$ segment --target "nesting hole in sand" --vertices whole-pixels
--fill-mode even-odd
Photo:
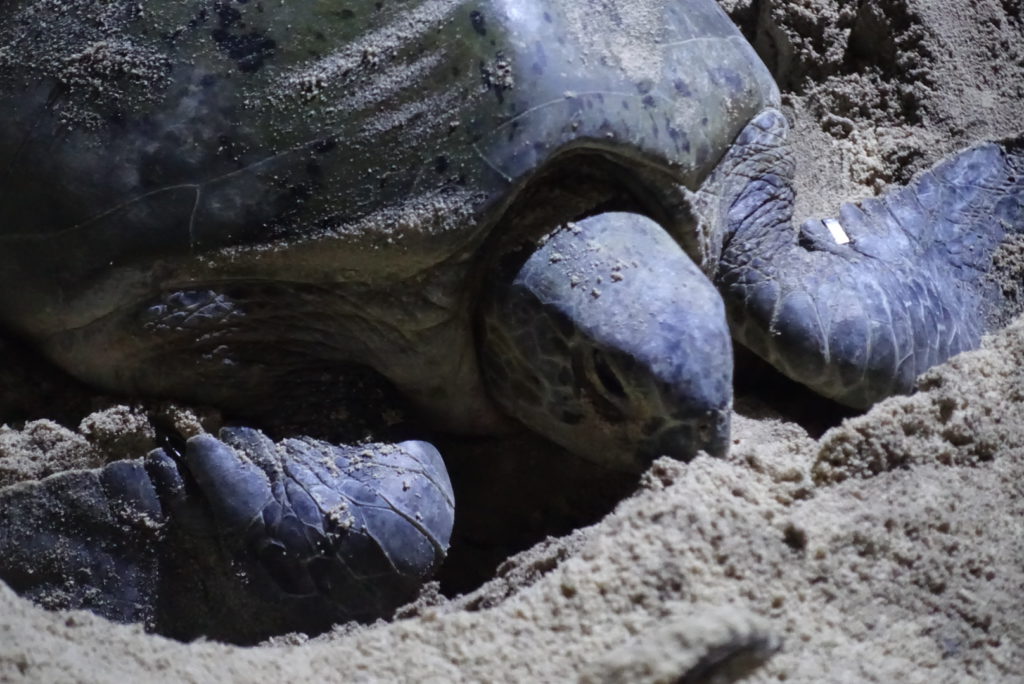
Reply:
[[[596,523],[636,488],[639,476],[605,470],[537,437],[521,435],[513,438],[473,440],[442,437],[435,442],[444,455],[455,492],[456,516],[450,553],[438,577],[443,595],[452,596],[470,591],[495,576],[496,568],[509,557],[549,537],[565,535],[577,528]]]
[[[446,459],[456,496],[457,512],[450,554],[440,574],[441,592],[448,596],[469,592],[495,576],[495,571],[510,556],[549,537],[565,535],[578,528],[596,523],[636,488],[639,477],[606,470],[537,437],[525,434],[511,438],[471,440],[437,435],[433,440]],[[783,375],[744,347],[735,343],[735,403],[738,412],[759,417],[776,417],[799,424],[814,439],[859,412],[826,399]]]
[[[846,418],[857,415],[861,412],[822,397],[803,385],[790,379],[750,351],[734,342],[734,405],[736,410],[745,415],[770,418],[775,417],[798,423],[812,438],[817,439],[829,429],[837,426]]]

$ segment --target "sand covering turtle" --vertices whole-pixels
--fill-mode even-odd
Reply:
[[[663,452],[687,459],[700,449],[725,450],[731,393],[730,319],[734,336],[799,381],[856,407],[910,387],[918,372],[977,342],[1017,309],[1007,284],[1020,274],[993,271],[993,253],[1021,224],[1020,152],[1012,144],[981,146],[944,163],[886,199],[842,209],[840,245],[822,221],[789,229],[792,199],[777,90],[753,50],[712,2],[652,3],[629,17],[602,6],[600,22],[582,10],[539,3],[409,3],[358,12],[292,5],[265,10],[225,2],[137,9],[115,3],[94,23],[87,3],[55,20],[57,40],[40,41],[32,23],[54,11],[52,2],[13,3],[3,16],[7,53],[0,146],[20,170],[5,180],[2,280],[12,284],[0,302],[5,325],[39,345],[54,361],[98,386],[209,402],[257,415],[277,409],[283,388],[303,387],[324,365],[368,365],[396,386],[434,425],[457,430],[508,430],[508,416],[603,465],[635,470]],[[100,519],[101,533],[72,528],[46,574],[4,573],[10,584],[58,605],[83,605],[119,619],[144,620],[162,631],[167,593],[153,579],[179,576],[166,565],[212,546],[224,552],[205,571],[243,570],[242,592],[283,608],[252,629],[254,635],[290,627],[295,604],[317,607],[319,623],[388,613],[441,561],[453,508],[442,465],[429,445],[357,447],[398,477],[369,476],[363,497],[344,490],[351,451],[306,440],[274,446],[256,432],[237,429],[168,446],[144,460],[7,490],[6,501],[73,511],[81,499],[130,513],[122,520]],[[26,524],[3,538],[11,549],[30,549],[42,536]],[[386,536],[350,512],[384,511]],[[96,485],[80,497],[53,498],[87,478]],[[411,490],[430,501],[407,505],[392,495]],[[137,530],[157,523],[151,540]]]

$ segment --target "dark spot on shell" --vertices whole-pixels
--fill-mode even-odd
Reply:
[[[470,13],[470,21],[473,29],[478,35],[485,36],[487,33],[485,16],[480,11],[475,10]]]
[[[242,16],[240,11],[225,2],[220,2],[215,5],[214,10],[218,18],[220,28],[226,30],[241,24],[241,20]],[[201,13],[202,17],[206,13]]]
[[[276,41],[254,30],[243,34],[234,33],[234,29],[243,28],[241,13],[235,8],[225,3],[218,3],[215,8],[219,23],[218,27],[210,33],[219,50],[235,61],[241,73],[251,73],[257,71],[273,53],[276,47]]]
[[[187,27],[190,29],[195,29],[200,23],[205,23],[208,18],[208,12],[206,8],[201,8],[197,13],[195,17],[188,22]]]
[[[653,88],[653,81],[649,79],[645,79],[645,80],[638,82],[636,87],[638,91],[641,95],[645,95],[649,93]]]
[[[447,170],[449,166],[449,162],[447,157],[443,155],[439,155],[434,161],[434,168],[435,172],[439,173],[443,173]]]
[[[684,97],[688,97],[692,96],[692,93],[686,82],[681,79],[676,78],[673,83],[674,88],[677,93]]]
[[[651,95],[645,95],[642,100],[643,106],[648,109],[656,107],[656,103],[655,98]]]
[[[340,11],[340,15],[342,19],[351,19],[356,15],[351,9],[345,8]]]
[[[743,82],[741,77],[735,70],[724,67],[717,67],[709,70],[709,76],[711,80],[715,85],[728,87],[733,94],[739,94],[743,89]]]
[[[544,20],[548,23],[552,23],[552,19],[551,15],[547,12],[544,12],[543,15]]]
[[[212,74],[205,74],[200,78],[199,85],[202,87],[207,88],[211,87],[216,84],[217,80],[216,76]]]
[[[690,144],[686,132],[670,125],[668,132],[671,139],[677,143],[678,149],[688,153],[690,150]]]
[[[261,67],[265,59],[271,55],[277,44],[272,39],[254,31],[244,34],[237,34],[233,30],[245,28],[241,12],[226,2],[219,2],[214,9],[218,19],[218,28],[212,32],[212,36],[217,43],[219,48],[237,62],[241,71],[246,72],[254,71]],[[256,5],[257,11],[262,12],[262,5]]]
[[[313,151],[318,154],[323,154],[331,151],[337,147],[337,140],[333,137],[326,137],[313,144]]]

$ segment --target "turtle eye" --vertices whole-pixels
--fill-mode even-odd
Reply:
[[[575,390],[576,398],[583,401],[598,418],[609,423],[620,423],[626,418],[625,407],[626,392],[623,385],[602,352],[584,348],[580,345],[573,348],[571,355],[572,372],[577,383]]]
[[[623,385],[605,356],[600,350],[595,349],[592,354],[593,366],[596,375],[602,386],[612,395],[621,399],[626,399],[626,393]]]

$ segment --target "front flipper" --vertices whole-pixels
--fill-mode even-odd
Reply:
[[[217,440],[208,434],[191,438],[186,445],[185,461],[213,515],[218,536],[235,560],[243,565],[249,584],[293,600],[305,598],[330,602],[336,621],[385,617],[411,598],[439,567],[446,554],[453,523],[454,497],[444,465],[435,448],[424,442],[406,442],[394,445],[337,446],[311,439],[288,439],[276,444],[256,430],[225,427]]]
[[[219,439],[204,434],[189,439],[180,455],[170,448],[154,450],[144,459],[114,462],[100,469],[72,471],[0,489],[0,577],[18,592],[49,608],[84,608],[117,622],[144,622],[147,629],[180,639],[206,637],[247,644],[288,631],[321,632],[340,622],[384,618],[413,597],[445,558],[453,521],[453,493],[438,451],[424,442],[336,446],[311,439],[272,441],[254,429],[222,429]]]
[[[786,121],[778,111],[766,110],[748,125],[695,198],[696,209],[711,230],[722,232],[725,240],[715,282],[722,291],[735,338],[789,376],[821,394],[861,409],[887,396],[910,391],[919,373],[959,352],[977,347],[983,334],[997,328],[1021,310],[1020,288],[1024,277],[1024,151],[1019,144],[983,144],[956,155],[881,198],[842,206],[838,218],[806,222],[798,231],[792,228],[792,160],[785,145]]]

